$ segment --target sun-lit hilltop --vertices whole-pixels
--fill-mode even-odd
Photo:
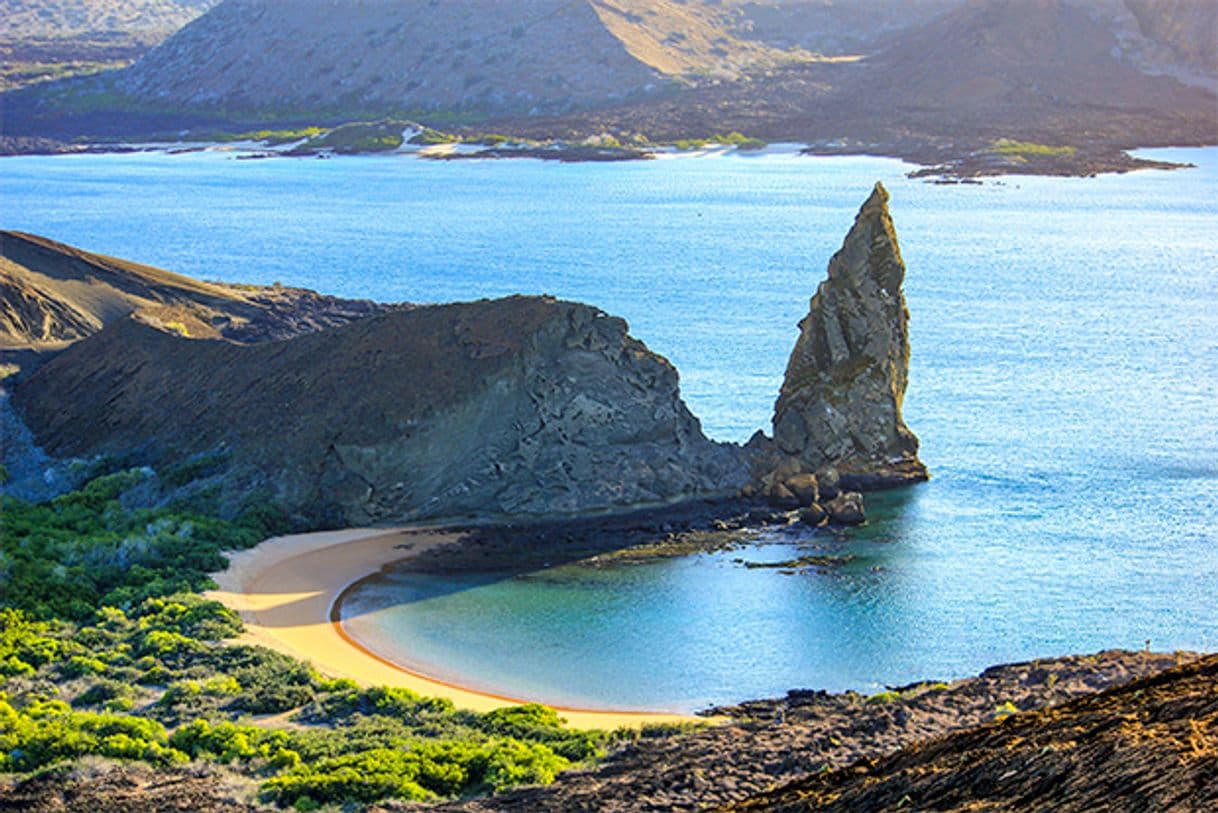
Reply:
[[[324,3],[307,0],[228,0],[139,62],[119,84],[132,96],[249,111],[323,110],[327,109],[529,111],[620,101],[655,93],[671,83],[698,76],[737,77],[745,66],[771,64],[785,57],[761,43],[739,39],[718,26],[721,13],[709,5],[635,0],[532,0],[471,0],[459,3],[401,2],[394,0]]]

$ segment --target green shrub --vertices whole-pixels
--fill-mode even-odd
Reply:
[[[19,712],[0,695],[0,772],[27,772],[67,759],[85,755],[94,755],[124,759],[137,759],[161,765],[187,761],[184,753],[170,747],[164,727],[154,721],[143,718],[105,713],[76,712],[60,701],[37,702]]]

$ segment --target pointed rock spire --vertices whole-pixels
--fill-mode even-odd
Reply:
[[[837,469],[848,488],[877,488],[926,480],[929,473],[917,457],[918,441],[902,420],[902,403],[907,384],[909,356],[908,313],[902,287],[905,271],[888,205],[888,192],[878,182],[839,250],[829,262],[827,279],[821,282],[800,325],[800,335],[790,358],[773,419],[775,444],[784,457],[810,472],[829,465]]]

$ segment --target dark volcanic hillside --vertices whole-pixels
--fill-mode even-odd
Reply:
[[[916,745],[885,759],[865,761],[846,769],[818,775],[760,795],[746,803],[723,809],[725,813],[789,813],[905,809],[950,812],[1054,810],[1058,813],[1089,813],[1093,811],[1210,811],[1218,809],[1218,658],[1212,657],[1101,694]]]
[[[554,110],[653,95],[671,86],[677,78],[695,72],[737,76],[744,65],[774,62],[777,54],[759,43],[740,41],[714,25],[716,14],[696,4],[632,0],[469,0],[439,3],[422,0],[370,0],[321,3],[314,0],[228,0],[145,58],[117,81],[119,90],[138,100],[255,113],[368,110],[381,112],[464,111],[476,112]]]
[[[223,338],[243,342],[285,338],[385,311],[390,307],[367,301],[345,300],[305,290],[278,287],[236,286],[203,282],[150,266],[88,252],[38,236],[0,230],[0,347],[53,345],[78,340],[132,314],[150,324],[194,338]]]
[[[41,445],[55,457],[137,453],[157,468],[204,452],[230,455],[226,487],[266,490],[305,524],[365,524],[436,516],[569,513],[723,493],[741,487],[745,474],[739,447],[710,443],[679,397],[676,369],[627,334],[626,323],[587,306],[540,298],[516,298],[397,311],[282,342],[242,345],[221,341],[190,341],[133,320],[123,320],[72,346],[17,386],[13,399]]]

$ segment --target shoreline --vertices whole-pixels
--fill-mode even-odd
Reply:
[[[685,150],[665,143],[637,148],[604,148],[584,145],[501,147],[484,144],[457,142],[429,145],[403,145],[394,149],[358,151],[337,150],[326,146],[302,151],[298,142],[279,144],[246,140],[230,141],[172,141],[156,140],[94,141],[70,144],[43,138],[29,138],[30,145],[0,147],[0,157],[154,153],[176,155],[205,152],[219,153],[240,161],[280,158],[325,159],[340,157],[402,157],[441,162],[460,161],[534,160],[567,163],[594,163],[736,156],[752,158],[777,155],[813,157],[855,157],[893,159],[909,166],[906,177],[938,185],[980,184],[1009,177],[1093,178],[1104,175],[1119,175],[1142,170],[1171,170],[1195,168],[1197,164],[1144,158],[1135,153],[1158,149],[1182,148],[1207,149],[1218,145],[1186,142],[1176,145],[1157,144],[1128,146],[1084,145],[1064,156],[1017,156],[1013,159],[980,145],[960,151],[946,151],[927,144],[917,148],[895,147],[882,143],[846,145],[820,140],[809,142],[779,140],[758,149],[742,149],[732,144],[712,142]]]
[[[239,613],[247,629],[236,641],[263,646],[308,662],[326,676],[351,679],[361,685],[383,685],[408,689],[422,695],[447,698],[460,708],[481,712],[538,700],[523,700],[474,689],[423,674],[378,655],[354,639],[341,625],[341,600],[351,589],[395,562],[457,542],[462,534],[445,528],[398,528],[351,529],[272,537],[247,550],[229,554],[228,569],[211,575],[218,587],[203,594]],[[702,721],[706,719],[678,713],[587,709],[553,706],[571,727],[608,729],[654,723]]]

